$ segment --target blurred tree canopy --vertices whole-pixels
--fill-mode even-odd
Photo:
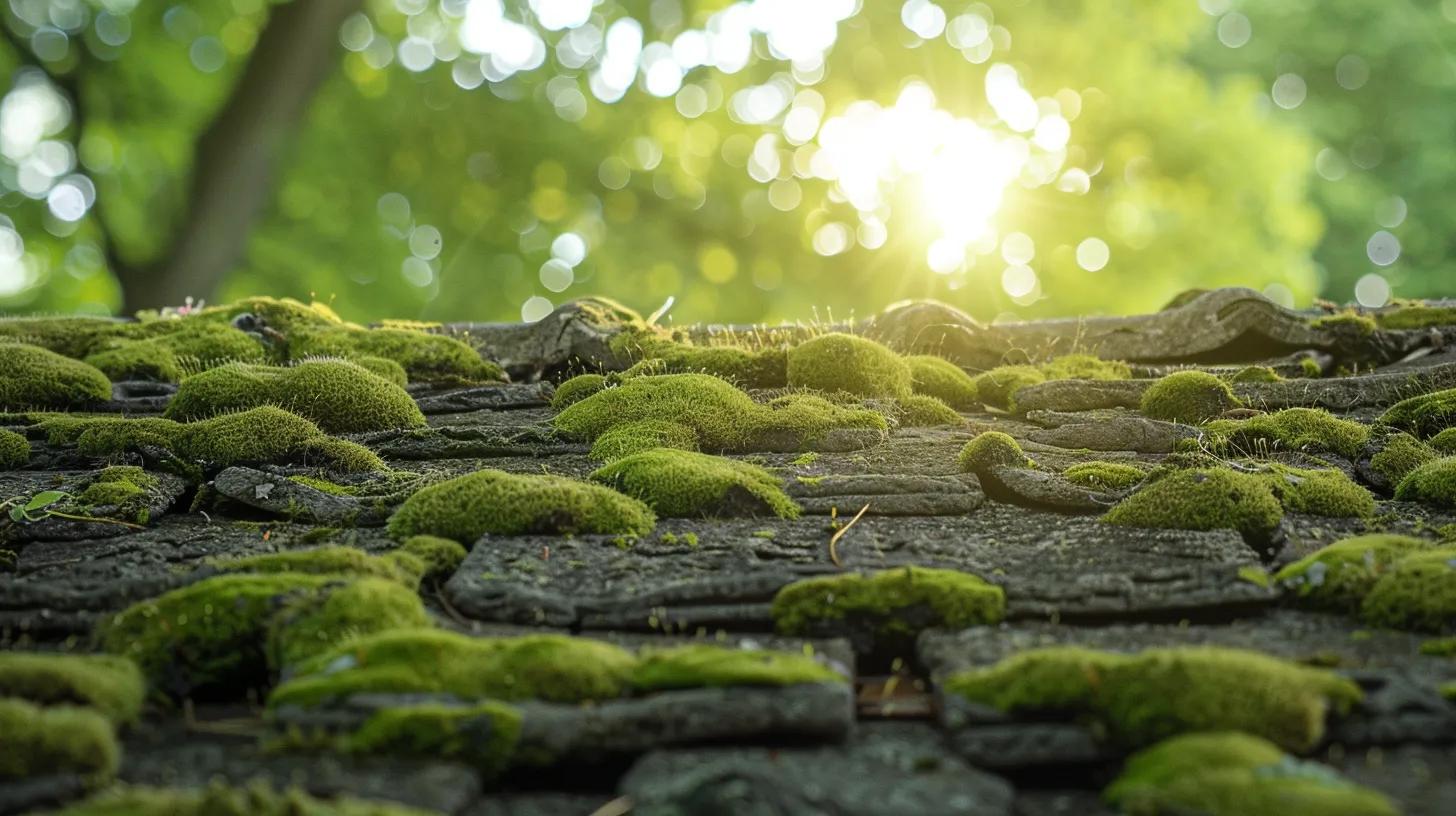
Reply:
[[[328,298],[350,318],[536,319],[567,298],[600,292],[648,312],[671,296],[675,319],[748,321],[872,311],[903,297],[938,297],[985,317],[1153,310],[1186,287],[1251,285],[1284,302],[1435,294],[1454,277],[1446,191],[1456,176],[1456,155],[1442,147],[1456,110],[1443,102],[1456,76],[1446,43],[1456,39],[1456,0],[1389,4],[1370,0],[998,0],[972,3],[850,0],[220,0],[153,4],[126,0],[4,0],[0,31],[0,309],[109,312],[260,293]]]

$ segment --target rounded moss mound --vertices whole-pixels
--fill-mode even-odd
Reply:
[[[315,326],[294,330],[288,334],[288,347],[291,358],[322,356],[351,358],[369,356],[392,360],[404,368],[411,382],[466,383],[497,381],[504,379],[504,373],[499,366],[482,358],[479,353],[462,341],[447,336],[400,328],[383,328],[367,329],[345,326]]]
[[[290,298],[276,298],[265,296],[255,296],[237,300],[231,303],[204,308],[191,319],[216,323],[230,324],[238,317],[248,315],[272,330],[286,334],[298,329],[309,327],[333,327],[346,325],[329,305],[316,301],[306,303]]]
[[[466,762],[489,780],[511,766],[521,731],[521,713],[515,706],[494,701],[484,701],[468,705],[428,702],[378,708],[369,715],[357,729],[339,736],[329,747],[346,754],[420,757],[433,760],[448,759]]]
[[[220,572],[265,574],[282,573],[325,575],[344,575],[356,577],[375,577],[393,581],[412,588],[416,587],[425,567],[424,563],[414,556],[398,550],[383,556],[375,556],[353,547],[341,546],[326,546],[310,549],[303,549],[216,560],[211,565]]]
[[[1375,510],[1375,500],[1368,490],[1353,481],[1341,471],[1330,469],[1302,469],[1271,462],[1261,464],[1258,475],[1286,510],[1316,515],[1341,518],[1371,516]]]
[[[1392,406],[1380,417],[1380,422],[1408,431],[1421,438],[1434,436],[1446,429],[1456,427],[1456,389],[1449,389],[1412,397],[1401,401]]]
[[[390,517],[387,528],[393,537],[402,539],[421,534],[473,542],[485,534],[505,535],[575,533],[646,535],[655,525],[655,516],[645,504],[604,487],[559,476],[511,474],[495,470],[484,470],[427,486],[414,494]]]
[[[1369,467],[1391,487],[1399,484],[1411,471],[1437,458],[1439,449],[1435,443],[1440,439],[1439,435],[1431,440],[1429,445],[1404,432],[1396,432],[1388,435],[1379,442],[1379,451],[1370,457]],[[1448,431],[1451,435],[1452,441],[1456,443],[1456,431]]]
[[[1443,508],[1456,508],[1456,456],[1448,456],[1425,463],[1417,467],[1406,475],[1398,485],[1395,494],[1396,499],[1407,501],[1417,501]]]
[[[1371,624],[1395,628],[1444,633],[1456,630],[1456,548],[1448,547],[1408,555],[1396,562],[1393,568],[1379,578],[1364,599],[1361,609],[1362,617]]]
[[[310,421],[279,408],[265,406],[239,412],[224,414],[205,420],[180,425],[175,437],[174,450],[185,459],[204,463],[216,468],[239,464],[272,463],[291,461],[314,462],[342,472],[364,472],[386,470],[384,463],[368,449],[355,443],[329,437]]]
[[[958,462],[963,472],[985,472],[995,467],[1032,467],[1036,464],[1026,456],[1019,444],[1013,437],[1002,432],[988,431],[980,434],[968,442],[958,454]]]
[[[408,376],[403,366],[391,359],[365,355],[350,358],[350,361],[386,380],[402,388],[408,384]]]
[[[1327,766],[1294,758],[1269,741],[1233,730],[1182,735],[1166,740],[1129,757],[1119,777],[1103,792],[1108,802],[1131,814],[1196,813],[1208,816],[1285,816],[1289,814],[1326,814],[1330,816],[1396,816],[1399,812],[1392,802],[1378,792],[1348,782]]]
[[[620,458],[591,474],[591,478],[641,500],[661,517],[736,516],[774,515],[783,518],[796,518],[800,510],[782,490],[780,480],[761,467],[727,458],[689,451],[658,448]]]
[[[278,793],[261,783],[243,787],[230,787],[218,781],[205,788],[158,788],[139,786],[113,785],[87,799],[55,812],[52,816],[406,816],[429,816],[436,811],[427,811],[391,803],[344,797],[317,799],[296,789]]]
[[[784,387],[787,383],[787,355],[783,349],[773,348],[756,351],[734,346],[718,346],[698,347],[681,343],[658,341],[641,343],[642,359],[630,369],[625,376],[637,373],[704,373],[720,377],[744,388],[767,389]]]
[[[1406,536],[1383,534],[1372,534],[1340,540],[1284,567],[1274,575],[1276,580],[1293,589],[1302,604],[1320,609],[1350,612],[1358,610],[1364,598],[1379,579],[1399,560],[1409,554],[1429,549],[1432,545],[1424,540]]]
[[[311,360],[289,367],[237,364],[221,366],[184,379],[165,412],[166,417],[188,421],[264,405],[276,405],[315,422],[321,429],[333,433],[350,433],[424,426],[425,418],[405,389],[353,363],[341,360]]]
[[[37,346],[7,342],[0,346],[0,408],[21,409],[36,407],[69,407],[110,400],[111,384],[105,374],[91,366]]]
[[[28,464],[30,456],[30,447],[26,437],[16,432],[5,429],[0,429],[0,470],[12,470],[19,469]]]
[[[697,451],[697,433],[692,429],[675,422],[654,419],[627,423],[611,428],[596,439],[589,453],[589,457],[598,461],[610,462],[630,455],[659,448],[667,448],[686,451]]]
[[[1249,542],[1264,542],[1280,524],[1283,514],[1281,504],[1263,480],[1256,476],[1223,469],[1195,469],[1170,472],[1151,480],[1142,488],[1113,507],[1102,519],[1108,523],[1136,527],[1195,530],[1229,529],[1239,531]]]
[[[136,721],[140,715],[146,694],[145,682],[136,665],[128,659],[107,655],[0,652],[0,698],[9,697],[20,698],[42,705],[83,705],[96,710],[116,724],[128,724]]]
[[[1226,382],[1207,372],[1189,370],[1168,374],[1151,385],[1144,393],[1140,406],[1142,412],[1151,418],[1190,424],[1201,424],[1240,404]]]
[[[1278,374],[1273,368],[1266,366],[1247,366],[1227,378],[1233,383],[1270,383],[1283,381],[1283,377]]]
[[[421,580],[443,580],[453,574],[459,567],[467,555],[465,547],[456,541],[446,538],[427,535],[418,535],[406,539],[397,553],[409,555],[421,563],[423,570],[420,576]]]
[[[195,372],[228,362],[262,362],[267,356],[262,344],[247,334],[232,327],[208,322],[185,320],[169,320],[143,324],[141,330],[152,335],[136,339],[121,338],[101,343],[97,349],[85,357],[85,362],[102,371],[113,381],[134,380],[150,380],[164,382],[177,382],[190,371]]]
[[[1136,748],[1177,734],[1213,730],[1239,730],[1265,738],[1289,750],[1306,753],[1321,741],[1328,712],[1344,713],[1363,696],[1357,684],[1336,674],[1250,651],[1209,647],[1185,647],[1148,650],[1132,656],[1070,647],[1024,650],[991,666],[954,674],[943,683],[946,691],[1012,714],[1095,720],[1118,745]]]
[[[670,375],[633,377],[617,387],[604,389],[565,408],[553,419],[557,428],[576,437],[595,440],[612,427],[645,420],[663,420],[677,423],[695,431],[703,448],[710,450],[730,449],[743,444],[753,431],[753,423],[758,407],[747,394],[722,379],[703,374]]]
[[[1131,378],[1131,369],[1125,362],[1114,360],[1104,360],[1092,355],[1080,354],[1071,354],[1051,359],[1040,367],[1048,380],[1071,379],[1104,380],[1124,380]]]
[[[1022,388],[1044,382],[1047,378],[1044,372],[1036,366],[1024,365],[1009,365],[995,368],[977,375],[973,380],[979,401],[986,405],[1005,410],[1015,411],[1014,399],[1015,393]]]
[[[563,382],[555,388],[551,403],[552,410],[560,411],[573,404],[600,391],[608,385],[608,379],[605,375],[588,373],[573,377]]]
[[[953,408],[970,410],[979,406],[976,384],[970,375],[954,363],[940,357],[928,355],[905,357],[905,362],[911,369],[913,389],[915,393],[938,398]]]
[[[4,750],[0,750],[0,780],[19,780],[42,775],[73,773],[107,779],[115,774],[120,761],[120,750],[110,721],[96,711],[68,706],[42,707],[21,699],[0,698],[0,734],[4,734]]]
[[[830,392],[841,391],[864,396],[881,397],[904,397],[911,393],[912,375],[910,366],[895,352],[871,340],[853,335],[834,333],[814,338],[790,349],[787,362],[787,379],[790,386]]]
[[[848,681],[844,676],[807,655],[759,649],[738,649],[702,644],[691,644],[672,648],[645,650],[631,677],[631,685],[639,691],[730,686],[783,686],[804,683],[828,682],[841,684]]]
[[[365,633],[428,626],[431,620],[416,592],[418,572],[407,581],[397,579],[363,578],[288,599],[268,621],[264,643],[268,666],[278,669],[291,667],[321,651]]]
[[[1064,477],[1075,484],[1098,490],[1122,490],[1137,484],[1145,478],[1147,474],[1142,468],[1121,462],[1092,461],[1075,464],[1069,467],[1063,472]]]
[[[773,600],[772,611],[777,631],[787,635],[803,635],[836,630],[841,622],[867,623],[880,633],[910,635],[930,626],[959,628],[999,622],[1005,614],[1004,590],[975,575],[952,570],[908,566],[867,575],[852,573],[799,580],[780,589]]]
[[[962,424],[962,418],[955,410],[938,398],[919,394],[899,399],[900,423],[905,427],[956,426]]]
[[[1456,455],[1456,428],[1449,428],[1438,433],[1429,440],[1428,444],[1431,449],[1444,455]]]
[[[1338,419],[1322,409],[1292,408],[1243,420],[1220,420],[1209,422],[1206,426],[1210,447],[1216,451],[1236,451],[1259,455],[1271,450],[1322,451],[1335,452],[1348,459],[1354,459],[1371,436],[1370,429],[1360,423]]]

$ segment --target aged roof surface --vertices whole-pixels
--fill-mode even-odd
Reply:
[[[347,324],[325,307],[266,298],[135,322],[23,317],[0,326],[0,706],[0,812],[254,813],[645,814],[1456,813],[1456,304],[1424,301],[1368,310],[1289,311],[1246,289],[1192,294],[1157,314],[984,325],[945,305],[915,301],[846,325],[660,327],[607,300],[573,301],[537,324]]]

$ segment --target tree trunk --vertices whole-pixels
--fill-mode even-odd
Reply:
[[[189,196],[167,251],[156,264],[114,269],[121,282],[125,311],[181,304],[186,296],[208,297],[215,291],[223,276],[241,260],[255,219],[272,198],[278,161],[300,126],[311,98],[338,63],[338,30],[343,21],[362,6],[362,0],[295,0],[274,7],[242,74],[226,102],[196,145]]]

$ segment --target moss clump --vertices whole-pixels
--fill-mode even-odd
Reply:
[[[608,378],[600,374],[587,373],[573,377],[563,382],[555,388],[551,403],[552,410],[560,411],[568,406],[594,394],[608,386]]]
[[[1374,514],[1375,504],[1373,496],[1364,488],[1354,482],[1341,471],[1330,469],[1302,469],[1276,463],[1265,463],[1260,466],[1259,475],[1283,507],[1288,510],[1329,517],[1365,517]]]
[[[593,444],[588,456],[594,460],[608,462],[638,453],[661,448],[666,448],[692,452],[698,449],[696,432],[692,428],[666,420],[653,419],[627,423],[613,427],[599,436]]]
[[[767,389],[784,387],[787,383],[787,354],[783,349],[772,348],[755,351],[733,346],[718,346],[700,347],[662,340],[637,338],[641,360],[623,376],[632,376],[634,372],[658,374],[683,373],[703,373],[717,376],[744,388]]]
[[[67,407],[105,401],[111,398],[111,383],[102,372],[91,366],[36,346],[6,342],[0,348],[0,408]]]
[[[1283,514],[1282,507],[1264,480],[1256,476],[1223,469],[1193,469],[1174,471],[1159,475],[1135,493],[1121,501],[1101,518],[1109,524],[1137,527],[1194,530],[1233,529],[1250,541],[1263,541],[1280,524]]]
[[[1015,410],[1014,395],[1019,389],[1044,382],[1047,378],[1044,372],[1036,366],[1024,365],[1009,365],[995,368],[977,375],[973,380],[979,401],[986,405],[1006,410]]]
[[[1005,597],[1002,589],[972,574],[949,570],[907,566],[870,575],[848,574],[820,577],[797,581],[780,589],[773,600],[772,611],[777,631],[789,635],[809,634],[829,622],[851,619],[870,621],[877,631],[892,634],[912,634],[920,627],[906,619],[910,615],[925,619],[923,625],[959,628],[998,622],[1005,614]]]
[[[1307,451],[1331,451],[1350,459],[1354,459],[1371,436],[1370,429],[1361,423],[1339,419],[1321,409],[1291,408],[1242,420],[1217,420],[1206,424],[1210,447],[1219,452],[1233,450],[1258,455],[1272,449]]]
[[[1273,368],[1266,366],[1246,366],[1227,378],[1233,383],[1270,383],[1283,381],[1283,377],[1278,374]]]
[[[1295,591],[1302,604],[1320,609],[1350,612],[1357,611],[1364,598],[1379,579],[1400,559],[1411,553],[1428,549],[1432,544],[1421,539],[1399,535],[1374,534],[1342,539],[1282,568],[1274,578]]]
[[[631,676],[631,685],[638,690],[653,691],[672,689],[732,686],[780,686],[821,682],[844,683],[848,680],[839,673],[806,655],[757,649],[735,649],[703,644],[691,644],[678,647],[644,651]]]
[[[901,398],[910,394],[912,386],[911,368],[902,357],[886,347],[865,338],[847,334],[833,333],[814,338],[790,349],[787,358],[787,381],[790,386],[830,392],[841,391],[864,396]]]
[[[1437,452],[1433,449],[1435,440],[1429,445],[1402,431],[1387,436],[1380,451],[1371,456],[1370,467],[1391,485],[1397,485],[1413,470],[1437,458]]]
[[[1448,306],[1433,306],[1416,303],[1405,303],[1394,309],[1378,313],[1376,319],[1383,328],[1399,330],[1425,329],[1437,326],[1447,326],[1456,325],[1456,307]]]
[[[0,780],[11,780],[56,773],[77,773],[106,780],[115,774],[120,761],[120,750],[110,721],[97,711],[67,706],[42,707],[21,699],[0,698],[0,734],[4,735],[4,750],[0,750]]]
[[[1202,371],[1188,370],[1171,373],[1156,381],[1145,391],[1140,404],[1141,411],[1151,418],[1190,424],[1201,424],[1240,404],[1226,382],[1213,375]]]
[[[414,555],[398,550],[385,556],[374,556],[353,547],[339,546],[327,546],[316,548],[263,554],[238,558],[221,559],[211,562],[214,568],[224,573],[339,575],[380,578],[398,583],[412,589],[416,588],[426,568],[424,562]]]
[[[1063,472],[1063,476],[1075,484],[1099,490],[1122,490],[1139,483],[1147,476],[1146,471],[1139,467],[1121,462],[1092,461],[1075,464],[1069,467]]]
[[[1309,325],[1315,328],[1326,329],[1349,334],[1358,337],[1367,337],[1374,333],[1377,328],[1377,323],[1374,318],[1350,311],[1314,318]]]
[[[1445,632],[1456,629],[1456,548],[1447,547],[1408,555],[1396,562],[1392,568],[1378,579],[1365,597],[1361,607],[1362,617],[1368,622],[1378,626],[1434,632]]]
[[[206,788],[171,789],[136,786],[112,786],[85,800],[55,812],[52,816],[429,816],[431,812],[390,803],[342,798],[323,800],[311,797],[298,790],[276,792],[261,783],[238,789],[216,782]]]
[[[1305,378],[1319,378],[1324,375],[1324,370],[1318,362],[1312,358],[1308,357],[1303,357],[1300,361],[1301,370]]]
[[[772,400],[760,408],[750,417],[753,433],[770,436],[779,433],[787,433],[804,444],[812,443],[830,431],[838,429],[860,429],[884,432],[888,426],[883,414],[871,410],[843,407],[813,394],[789,394]]]
[[[267,702],[270,707],[290,705],[308,706],[370,692],[450,694],[467,701],[490,699],[509,701],[535,699],[559,702],[576,702],[616,698],[626,692],[637,661],[631,653],[607,643],[561,635],[537,635],[509,638],[479,638],[433,629],[396,629],[356,639],[297,666],[293,677],[275,689]]]
[[[415,591],[419,575],[417,571],[407,585],[395,580],[368,578],[350,581],[338,586],[288,599],[268,622],[265,649],[268,665],[276,669],[290,667],[336,644],[345,642],[359,635],[394,629],[430,626],[430,619]],[[414,557],[405,555],[417,567],[423,568]]]
[[[14,470],[24,467],[29,463],[30,453],[30,447],[26,437],[16,432],[5,429],[0,429],[0,470]]]
[[[780,480],[761,467],[713,455],[681,450],[659,448],[625,456],[592,473],[590,478],[640,500],[661,517],[691,517],[746,513],[754,516],[766,511],[782,518],[795,518],[800,510],[782,490]]]
[[[1432,437],[1444,430],[1456,426],[1456,389],[1447,389],[1405,399],[1390,407],[1380,418],[1381,422],[1410,432],[1420,438]]]
[[[411,382],[468,383],[501,381],[505,374],[499,366],[482,358],[479,353],[462,341],[447,336],[397,328],[364,329],[346,326],[314,327],[296,329],[287,335],[290,357],[327,356],[349,358],[364,356],[380,357],[394,361],[404,368]]]
[[[1441,454],[1450,455],[1456,455],[1456,428],[1449,428],[1436,434],[1427,441],[1430,448]]]
[[[346,325],[334,310],[326,304],[316,301],[306,303],[290,298],[276,298],[264,296],[254,296],[225,304],[204,308],[191,319],[215,323],[230,324],[241,315],[250,315],[270,329],[286,334],[298,329],[312,327],[319,328],[338,327]]]
[[[1189,734],[1165,740],[1130,757],[1119,777],[1104,791],[1104,798],[1128,814],[1197,813],[1209,816],[1284,816],[1288,814],[1326,814],[1330,816],[1397,816],[1399,811],[1384,795],[1348,782],[1324,765],[1296,760],[1268,741],[1243,733],[1226,731]]]
[[[296,619],[300,608],[311,612],[319,600],[350,586],[350,582],[333,576],[280,573],[225,575],[210,578],[127,608],[98,626],[97,638],[108,652],[129,657],[137,663],[155,691],[178,696],[260,686],[266,682],[270,667],[268,654],[294,653],[298,641],[281,650],[268,642],[276,619]],[[332,645],[333,639],[421,622],[424,612],[415,593],[392,582],[369,580],[365,590],[345,596],[363,602],[358,609],[330,620],[311,619],[298,632],[310,635],[314,649]],[[374,604],[380,594],[413,600],[413,604]],[[393,613],[408,606],[403,617]]]
[[[456,571],[467,555],[465,547],[451,539],[428,535],[417,535],[406,539],[397,553],[406,554],[419,560],[423,568],[420,579],[445,579]]]
[[[146,691],[143,677],[135,664],[129,660],[111,655],[83,655],[13,652],[0,653],[0,697],[21,698],[40,705],[76,705],[95,709],[114,724],[134,723],[140,715]]]
[[[152,325],[166,328],[159,332],[154,329],[142,329],[152,335],[135,339],[121,338],[99,343],[84,361],[101,371],[113,381],[142,380],[177,382],[190,371],[198,371],[229,362],[263,362],[267,356],[263,346],[247,334],[232,327],[185,319],[162,321]]]
[[[38,346],[69,358],[79,359],[85,357],[100,341],[126,333],[129,329],[127,323],[109,318],[74,316],[58,317],[0,317],[0,338]]]
[[[159,485],[157,478],[137,466],[111,466],[100,471],[78,497],[80,503],[86,506],[111,506],[132,509],[139,509],[144,506],[148,493]]]
[[[927,355],[905,357],[906,364],[910,366],[912,377],[912,387],[915,393],[938,398],[953,408],[969,410],[979,406],[976,383],[972,377],[957,365],[940,357]]]
[[[224,414],[205,420],[179,425],[172,448],[182,458],[220,468],[237,464],[274,463],[289,461],[316,462],[343,472],[368,472],[388,469],[377,456],[361,445],[327,436],[311,421],[270,405],[239,412]]]
[[[551,475],[517,475],[494,470],[484,470],[427,486],[410,497],[388,520],[389,534],[401,539],[423,534],[473,542],[484,534],[513,535],[536,533],[585,533],[645,535],[656,525],[652,511],[641,502],[600,486]]]
[[[930,427],[962,424],[962,418],[957,412],[944,402],[934,397],[918,394],[899,399],[900,417],[901,425],[905,427]]]
[[[1113,360],[1104,360],[1093,355],[1079,354],[1072,354],[1055,358],[1043,364],[1040,368],[1048,380],[1069,379],[1108,380],[1123,380],[1131,378],[1131,369],[1125,362]]]
[[[1456,456],[1449,456],[1430,461],[1415,468],[1398,484],[1395,494],[1396,499],[1406,501],[1417,501],[1445,508],[1456,508]]]
[[[518,743],[521,727],[521,713],[514,707],[494,700],[465,705],[421,704],[380,709],[374,713],[356,730],[341,737],[334,747],[344,753],[360,755],[382,754],[392,756],[410,756],[463,761],[492,778],[509,766]]]
[[[947,691],[1006,712],[1088,718],[1102,726],[1114,741],[1129,748],[1144,745],[1173,735],[1204,730],[1240,730],[1263,737],[1287,749],[1302,752],[1313,748],[1322,738],[1327,713],[1332,709],[1343,713],[1363,696],[1357,684],[1334,674],[1249,651],[1208,647],[1153,649],[1132,656],[1056,646],[1020,652],[992,666],[952,675],[943,682]]]
[[[1035,463],[1026,456],[1019,444],[1013,437],[1002,432],[988,431],[980,434],[968,442],[959,453],[957,460],[963,472],[985,472],[995,467],[1034,467]]]
[[[398,386],[403,387],[408,384],[408,375],[403,366],[393,360],[385,358],[365,355],[350,358],[351,362]]]
[[[241,364],[224,365],[184,379],[164,414],[169,418],[189,421],[264,405],[275,405],[310,420],[329,433],[351,433],[423,426],[426,420],[411,397],[404,389],[353,363],[341,360],[314,360],[287,367]]]

